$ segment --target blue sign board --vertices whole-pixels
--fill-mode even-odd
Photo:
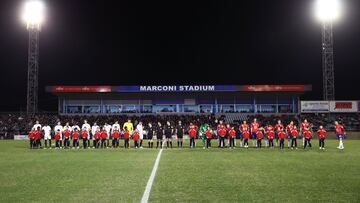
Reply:
[[[229,91],[237,91],[238,87],[235,85],[145,85],[141,86],[117,86],[113,87],[113,91],[116,92],[208,92]]]

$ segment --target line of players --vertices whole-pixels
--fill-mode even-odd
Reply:
[[[297,127],[292,120],[286,127],[282,123],[280,119],[275,126],[268,124],[262,128],[255,118],[250,125],[245,121],[239,126],[240,138],[240,147],[249,148],[249,140],[251,139],[254,147],[261,148],[262,146],[262,141],[265,140],[265,146],[274,148],[274,139],[275,141],[275,145],[280,147],[279,148],[284,150],[285,144],[285,138],[288,142],[288,148],[297,149],[298,144],[297,143],[298,138],[302,137],[302,145],[304,149],[307,147],[312,147],[311,142],[312,137],[313,139],[313,133],[311,130],[311,124],[305,119],[301,124],[300,128]],[[224,125],[221,120],[217,128],[217,132],[219,139],[219,143],[218,147],[225,147],[225,141],[228,136],[228,148],[235,148],[235,143],[236,132],[234,128],[229,125]],[[335,130],[336,136],[339,140],[339,144],[338,149],[344,149],[343,140],[345,133],[344,127],[335,120]],[[319,141],[319,149],[324,150],[325,148],[325,140],[327,136],[327,133],[323,126],[319,126],[316,133],[318,137]],[[210,134],[211,129],[208,130],[205,135]]]
[[[285,139],[287,139],[288,148],[297,149],[298,145],[297,142],[298,138],[302,137],[302,144],[303,148],[312,147],[311,142],[313,135],[311,128],[311,124],[305,119],[298,128],[292,121],[285,127],[279,119],[275,126],[268,124],[262,128],[256,117],[250,125],[245,121],[239,126],[238,131],[233,127],[220,121],[215,130],[207,124],[203,124],[199,127],[191,123],[187,128],[179,121],[175,127],[168,121],[164,126],[159,122],[155,125],[149,122],[146,127],[140,121],[135,129],[130,119],[122,125],[122,129],[117,120],[112,126],[106,123],[101,127],[94,123],[92,127],[85,119],[81,128],[77,125],[70,126],[68,122],[64,127],[60,122],[53,128],[55,143],[55,148],[70,148],[70,140],[72,140],[72,148],[79,148],[80,138],[82,141],[82,147],[85,149],[90,147],[90,140],[92,140],[92,148],[118,148],[120,138],[124,139],[124,148],[130,148],[130,139],[133,139],[134,148],[143,148],[143,138],[148,139],[148,147],[153,148],[156,142],[156,148],[162,148],[165,143],[167,148],[172,148],[172,138],[175,134],[177,138],[177,146],[183,148],[183,137],[186,133],[190,139],[190,148],[196,147],[196,139],[201,137],[203,148],[211,148],[211,141],[215,138],[217,138],[219,148],[229,147],[234,149],[236,145],[236,136],[240,131],[240,147],[249,148],[249,140],[252,140],[253,147],[262,148],[262,142],[264,139],[266,147],[274,147],[274,139],[275,141],[275,146],[279,146],[280,150],[285,148]],[[41,147],[41,139],[44,138],[45,144],[44,148],[51,148],[51,135],[52,129],[48,124],[42,127],[37,120],[29,134],[30,148],[37,148]],[[339,141],[338,149],[344,149],[343,140],[345,133],[344,127],[335,120],[335,133]],[[325,141],[327,133],[323,126],[319,126],[316,133],[319,140],[319,149],[325,150]]]

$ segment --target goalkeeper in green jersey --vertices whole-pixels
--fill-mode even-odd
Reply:
[[[206,146],[206,138],[207,140],[206,135],[206,131],[209,126],[209,125],[205,123],[201,125],[199,131],[202,141],[203,145],[204,150]]]

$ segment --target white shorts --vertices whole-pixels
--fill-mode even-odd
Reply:
[[[44,140],[51,140],[51,135],[44,135]]]

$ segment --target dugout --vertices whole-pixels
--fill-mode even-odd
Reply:
[[[152,85],[150,86],[47,86],[46,91],[58,96],[58,111],[60,115],[98,114],[151,113],[245,113],[249,114],[256,113],[281,113],[298,114],[299,97],[307,91],[311,91],[311,85]]]

